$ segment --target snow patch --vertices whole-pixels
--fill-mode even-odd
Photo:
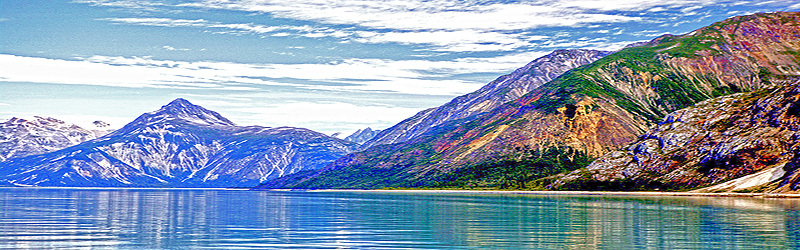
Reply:
[[[777,180],[783,177],[787,173],[783,170],[784,164],[780,164],[776,166],[762,171],[757,173],[742,177],[720,184],[704,189],[710,191],[731,191],[742,190],[763,185]]]

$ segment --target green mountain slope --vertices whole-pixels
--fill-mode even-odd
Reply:
[[[263,188],[373,188],[396,187],[461,187],[528,188],[534,179],[585,166],[594,159],[631,142],[671,112],[710,98],[740,92],[746,92],[786,83],[800,75],[800,14],[781,12],[734,17],[681,36],[663,36],[643,45],[624,49],[590,64],[570,71],[516,100],[489,111],[443,124],[412,140],[402,143],[376,146],[344,157],[318,172],[309,172],[264,184]]]

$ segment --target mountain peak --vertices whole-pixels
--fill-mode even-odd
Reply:
[[[205,125],[212,125],[235,126],[233,122],[222,116],[218,113],[194,104],[183,98],[178,98],[163,106],[158,110],[153,112],[147,113],[136,120],[142,120],[146,123],[168,120],[180,120],[196,124]]]
[[[108,123],[103,121],[98,120],[91,123],[94,125],[98,128],[106,128],[112,125]]]
[[[365,148],[381,144],[389,144],[407,141],[430,131],[434,128],[447,122],[465,118],[480,113],[489,111],[506,103],[517,99],[544,84],[556,78],[562,74],[577,67],[591,63],[611,53],[606,51],[588,50],[556,50],[549,54],[535,59],[524,66],[485,85],[480,89],[474,92],[460,96],[441,106],[423,111],[379,133],[363,144]]]
[[[187,100],[182,98],[177,98],[166,105],[163,107],[181,107],[196,106]]]
[[[156,112],[163,111],[170,111],[174,112],[187,111],[199,111],[198,108],[200,109],[207,110],[200,106],[192,104],[192,103],[185,99],[181,98],[177,98],[166,105],[162,106],[160,110]]]
[[[374,130],[369,127],[366,127],[368,128],[358,130],[352,134],[343,139],[344,140],[357,143],[358,144],[363,144],[371,139],[377,135],[380,131],[381,130]]]

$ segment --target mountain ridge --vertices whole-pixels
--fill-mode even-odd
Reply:
[[[105,136],[50,153],[14,159],[0,164],[0,181],[8,185],[61,186],[118,186],[141,187],[241,187],[254,186],[266,180],[306,169],[318,168],[355,149],[355,144],[331,137],[308,129],[285,127],[272,128],[256,126],[239,127],[215,112],[190,103],[182,98],[176,100],[156,111],[143,114],[122,128]]]
[[[661,36],[647,43],[624,49],[587,65],[573,69],[520,98],[477,116],[436,127],[435,131],[403,143],[389,144],[346,156],[327,166],[320,172],[268,183],[263,187],[314,188],[448,187],[523,187],[537,178],[586,166],[593,160],[636,139],[668,113],[713,97],[755,90],[789,82],[798,77],[798,52],[800,48],[800,13],[776,12],[730,18],[680,36]],[[356,173],[365,179],[349,178]]]
[[[516,99],[529,92],[533,89],[557,77],[568,70],[594,61],[611,53],[607,51],[577,49],[575,50],[557,50],[534,60],[506,75],[501,76],[474,92],[460,96],[441,106],[424,110],[409,118],[387,129],[383,130],[371,139],[363,144],[362,148],[367,148],[375,145],[405,142],[425,133],[434,127],[450,121],[465,118],[480,113],[488,111],[505,103]]]

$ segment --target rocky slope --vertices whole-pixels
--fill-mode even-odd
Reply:
[[[124,186],[147,187],[239,187],[254,186],[268,179],[303,170],[319,168],[352,151],[357,145],[306,129],[285,127],[269,128],[256,126],[240,127],[215,112],[190,103],[183,99],[177,99],[156,111],[144,114],[117,131],[97,139],[47,154],[14,159],[0,164],[0,182],[8,185],[59,186]]]
[[[566,73],[517,99],[486,112],[463,119],[448,121],[404,143],[381,145],[341,158],[321,171],[289,177],[269,183],[263,187],[329,188],[430,187],[482,187],[523,188],[534,179],[586,166],[592,160],[633,141],[668,113],[713,97],[755,90],[792,81],[800,74],[800,25],[800,14],[781,12],[734,17],[681,36],[663,36],[641,45],[624,49]]]
[[[78,144],[85,141],[90,140],[111,132],[104,129],[106,126],[91,130],[85,129],[73,124],[70,124],[54,118],[36,116],[32,119],[13,118],[6,122],[0,123],[0,161],[4,161],[8,159],[40,154],[54,151]],[[96,121],[105,124],[107,124],[101,121]]]
[[[360,145],[362,145],[366,142],[373,138],[379,133],[382,131],[380,130],[373,130],[369,127],[366,127],[368,128],[358,130],[352,134],[344,138],[344,140],[356,143]]]
[[[538,58],[509,74],[500,77],[474,92],[456,98],[444,105],[422,111],[411,117],[383,131],[370,140],[363,144],[363,148],[377,145],[404,142],[423,134],[435,127],[442,124],[492,110],[507,102],[515,100],[545,83],[550,81],[569,70],[595,61],[611,53],[607,51],[587,50],[557,50],[545,56]]]
[[[657,125],[630,145],[605,155],[585,168],[551,178],[550,189],[611,190],[688,190],[704,187],[698,191],[711,192],[728,191],[798,192],[800,180],[800,82],[785,86],[712,99],[670,114]]]

